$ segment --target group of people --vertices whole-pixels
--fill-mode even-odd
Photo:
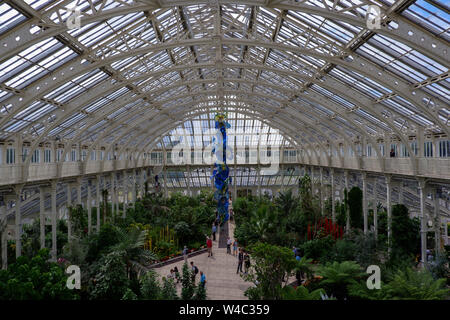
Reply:
[[[248,270],[249,270],[251,264],[250,261],[250,257],[248,253],[243,248],[239,248],[238,259],[238,265],[236,274],[241,273],[243,272],[242,269],[243,264],[244,266],[244,274],[248,274]]]
[[[190,262],[191,268],[191,278],[194,285],[195,285],[196,279],[197,274],[200,273],[200,280],[199,285],[203,286],[204,287],[206,283],[206,277],[203,271],[199,271],[198,267],[196,265],[195,266],[193,261]],[[176,265],[173,269],[171,269],[169,274],[166,278],[173,279],[177,284],[181,281],[181,277],[178,269]]]

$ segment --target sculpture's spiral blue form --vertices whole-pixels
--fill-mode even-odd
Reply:
[[[231,177],[229,177],[229,168],[226,163],[227,157],[227,134],[226,129],[231,127],[229,123],[226,120],[226,116],[223,114],[216,114],[215,119],[215,127],[218,131],[217,136],[213,140],[214,146],[212,151],[216,156],[215,167],[212,176],[216,190],[214,196],[218,203],[217,210],[221,223],[226,222],[229,218],[228,205],[229,207],[229,197],[228,186],[231,181]]]

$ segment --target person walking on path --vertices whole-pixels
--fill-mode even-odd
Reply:
[[[212,240],[208,237],[207,236],[206,246],[207,244],[208,253],[208,257],[213,256],[212,249]]]
[[[244,256],[244,274],[247,274],[250,267],[250,257],[247,252],[246,252]]]
[[[238,243],[236,239],[235,239],[233,243],[233,256],[236,256],[238,251]]]
[[[215,224],[213,224],[212,227],[212,231],[213,241],[216,241],[216,234],[217,228]]]
[[[183,252],[182,252],[183,254],[184,262],[187,263],[188,255],[188,251],[187,246],[184,246]]]
[[[232,241],[229,236],[227,239],[227,254],[231,254],[231,245]]]
[[[176,265],[174,268],[175,278],[177,281],[178,284],[180,280],[180,276],[179,271]]]
[[[240,271],[242,274],[242,267],[244,256],[242,250],[243,252],[242,247],[239,251],[238,258],[238,263],[237,272],[236,271],[237,275]]]
[[[199,270],[198,270],[197,266],[195,266],[193,261],[191,261],[191,265],[192,281],[195,286],[195,282],[196,276]]]
[[[200,287],[201,285],[204,289],[206,282],[206,277],[203,272],[204,271],[200,271]]]

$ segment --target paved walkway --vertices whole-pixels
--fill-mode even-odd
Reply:
[[[236,272],[237,268],[237,257],[226,253],[226,248],[218,248],[219,238],[216,232],[216,241],[213,242],[213,257],[208,258],[208,254],[205,253],[188,259],[189,268],[191,260],[199,268],[199,272],[196,277],[196,285],[200,278],[200,271],[203,271],[206,277],[206,287],[208,300],[243,300],[248,298],[244,296],[244,291],[252,284],[243,280]],[[169,275],[171,269],[177,266],[181,276],[183,261],[179,262],[155,269],[160,276],[165,276]],[[229,223],[229,230],[230,238],[234,240],[233,236],[234,232],[234,223]],[[180,296],[181,290],[181,281],[177,286],[177,290]]]

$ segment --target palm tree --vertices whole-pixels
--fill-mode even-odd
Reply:
[[[276,200],[276,202],[285,217],[287,216],[293,211],[297,204],[297,199],[293,196],[292,189],[288,189],[287,191],[283,192],[279,192],[279,194]]]
[[[144,249],[144,245],[146,237],[146,230],[133,229],[127,231],[117,228],[119,238],[119,242],[115,245],[111,247],[111,253],[113,252],[120,255],[124,260],[126,262],[127,274],[130,277],[132,269],[138,274],[138,276],[144,272],[148,271],[145,266],[149,262],[157,260],[157,256],[153,252]]]

